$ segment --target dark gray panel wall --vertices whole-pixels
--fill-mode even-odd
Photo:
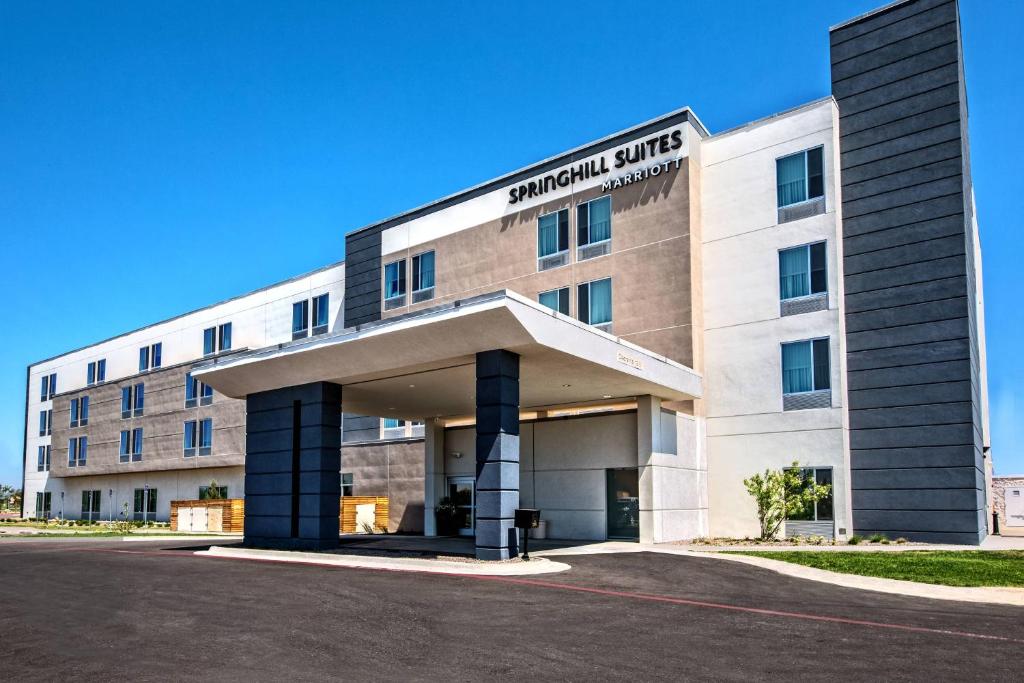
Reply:
[[[381,437],[380,430],[380,418],[376,417],[356,415],[356,414],[345,413],[343,417],[343,442],[356,442],[377,440]]]
[[[476,354],[476,553],[478,559],[493,560],[506,560],[518,554],[518,539],[514,524],[514,513],[519,505],[519,355],[505,350],[496,350]]]
[[[346,265],[344,315],[345,326],[350,327],[376,321],[381,318],[381,237],[382,227],[378,226],[347,235],[345,261]]]
[[[978,349],[973,316],[974,288],[965,103],[957,6],[955,0],[911,0],[831,31],[832,87],[839,106],[842,186],[853,523],[856,533],[881,533],[929,541],[977,543],[985,536],[983,459],[981,441]]]
[[[246,506],[244,525],[244,543],[252,546],[315,549],[337,546],[339,539],[341,421],[341,386],[320,382],[253,394],[247,397],[245,480]]]

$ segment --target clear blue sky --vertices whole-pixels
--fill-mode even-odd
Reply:
[[[589,2],[571,9],[568,3],[392,3],[290,2],[63,3],[3,1],[0,5],[0,270],[6,304],[0,358],[0,480],[20,485],[26,364],[342,259],[345,232],[681,106],[691,105],[713,133],[829,94],[828,26],[883,4],[885,0],[740,2]],[[1019,215],[1022,190],[1020,123],[1024,3],[966,0],[962,5],[974,178],[984,247],[993,446],[998,472],[1024,472],[1022,332]]]

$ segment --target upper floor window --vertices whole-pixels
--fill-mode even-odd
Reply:
[[[122,430],[120,433],[119,456],[119,462],[126,463],[130,461],[135,462],[143,461],[143,428],[135,428],[130,430]]]
[[[139,370],[140,372],[161,367],[162,363],[162,343],[159,342],[149,346],[139,348]]]
[[[203,335],[204,355],[211,355],[217,352],[222,351],[230,350],[231,346],[231,340],[232,324],[229,322],[217,326],[204,329]]]
[[[384,274],[384,287],[385,309],[388,310],[405,305],[406,281],[406,263],[404,259],[386,264]]]
[[[567,208],[538,217],[538,272],[568,264],[569,232],[569,212]]]
[[[585,260],[610,253],[611,239],[611,196],[604,196],[577,206],[577,260]]]
[[[329,292],[312,298],[312,326],[313,324],[312,334],[316,335],[328,332],[329,318]]]
[[[824,196],[823,169],[823,147],[819,147],[776,159],[777,183],[777,206],[781,208]]]
[[[412,302],[416,303],[429,300],[434,297],[435,274],[435,252],[431,250],[414,256],[412,260],[412,275],[413,283]]]
[[[826,263],[826,242],[820,242],[779,251],[780,293],[780,299],[785,300],[824,293],[827,291]]]
[[[307,299],[293,303],[292,330],[293,340],[308,336],[309,324],[309,303]]]
[[[41,383],[40,400],[43,401],[52,400],[52,399],[56,393],[57,381],[57,377],[55,373],[48,375],[43,375],[41,378]]]
[[[89,396],[80,396],[82,397],[72,398],[70,402],[70,427],[86,426],[88,424],[89,408]]]
[[[86,465],[87,459],[87,436],[82,436],[69,439],[69,446],[68,467],[82,467]]]
[[[782,371],[784,395],[830,390],[830,358],[828,338],[782,343]]]
[[[139,383],[133,386],[122,387],[121,412],[122,419],[126,419],[132,417],[141,417],[144,413],[144,383]]]
[[[539,293],[539,303],[563,314],[569,315],[570,309],[570,291],[568,287]]]
[[[91,385],[97,383],[105,381],[105,370],[106,364],[105,359],[100,359],[100,360],[88,363],[87,370],[87,385]]]
[[[212,451],[212,418],[207,418],[200,420],[192,420],[184,422],[184,431],[183,448],[185,457],[201,456],[210,455]]]
[[[218,345],[219,351],[229,351],[232,347],[232,323],[230,322],[219,325],[218,330]]]
[[[353,473],[341,473],[341,496],[354,496],[354,480]]]
[[[581,321],[608,330],[612,321],[612,302],[611,279],[607,278],[578,285],[577,302],[578,316]]]
[[[51,446],[49,445],[44,446],[40,445],[38,448],[37,472],[46,472],[50,470],[51,462]]]
[[[185,374],[185,408],[193,408],[199,405],[211,405],[213,396],[213,388],[193,377],[190,372]]]
[[[52,432],[52,409],[40,411],[39,422],[39,436],[49,436]]]

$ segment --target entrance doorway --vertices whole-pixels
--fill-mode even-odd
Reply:
[[[626,539],[635,540],[639,538],[639,493],[638,470],[634,468],[606,469],[607,492],[608,538],[613,539]]]
[[[460,536],[473,536],[475,532],[475,477],[450,477],[448,481],[448,496],[452,503],[457,509],[455,520],[455,526]]]

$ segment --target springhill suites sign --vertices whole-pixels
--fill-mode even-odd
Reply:
[[[676,130],[641,141],[627,144],[614,150],[611,154],[606,153],[597,158],[581,162],[510,188],[509,193],[509,204],[516,204],[527,199],[535,198],[579,182],[608,175],[612,170],[635,166],[644,162],[680,149],[683,145],[683,133],[681,129]],[[677,155],[672,158],[651,163],[643,167],[603,180],[601,191],[605,192],[680,168],[683,157]]]

